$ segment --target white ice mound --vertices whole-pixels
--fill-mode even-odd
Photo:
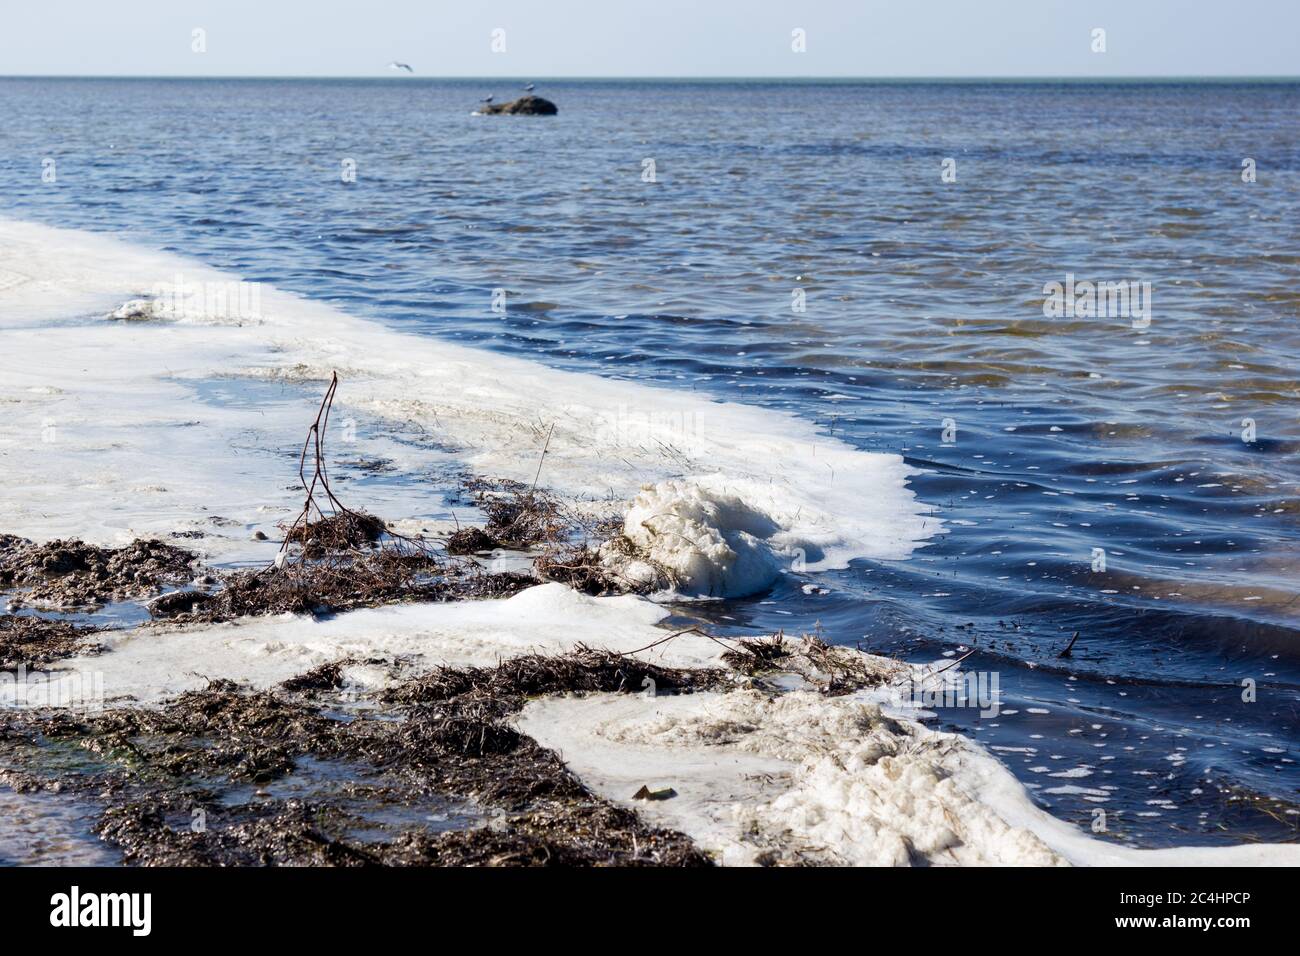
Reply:
[[[675,479],[644,487],[635,498],[625,518],[624,533],[643,557],[674,575],[676,589],[685,594],[723,597],[753,594],[768,588],[780,573],[780,564],[772,549],[772,538],[783,530],[768,511],[749,502],[718,475],[707,479]],[[635,579],[645,577],[634,561],[624,573]]]
[[[145,299],[131,299],[108,314],[107,318],[115,320],[136,321],[147,321],[173,318],[171,312],[166,303]]]
[[[145,297],[129,299],[106,316],[110,320],[134,321],[187,322],[208,325],[239,325],[260,320],[260,288],[259,284],[237,281],[211,281],[188,283],[179,274],[172,283],[157,283]]]
[[[716,475],[668,480],[643,487],[626,514],[623,531],[644,563],[607,551],[607,563],[623,562],[619,569],[623,577],[653,582],[656,567],[670,573],[674,589],[683,595],[725,597],[747,596],[768,589],[786,566],[798,571],[824,561],[827,555],[848,545],[842,533],[842,522],[799,499],[788,486]]]

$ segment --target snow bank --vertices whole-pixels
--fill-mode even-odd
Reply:
[[[1134,850],[1098,840],[1038,808],[1012,774],[992,756],[965,737],[933,731],[911,721],[890,719],[880,710],[878,693],[828,699],[809,692],[792,692],[773,699],[751,690],[648,699],[615,694],[530,701],[518,719],[520,730],[558,752],[585,784],[607,799],[635,809],[652,822],[682,831],[726,864],[744,865],[762,861],[813,862],[848,865],[1300,865],[1300,845]],[[650,802],[630,799],[641,786],[678,792],[672,799]]]
[[[678,828],[729,864],[752,864],[766,853],[775,861],[849,865],[968,864],[1055,865],[1064,861],[1028,830],[1010,826],[966,788],[956,770],[961,741],[883,716],[878,705],[851,698],[826,698],[811,692],[793,692],[774,699],[754,691],[643,699],[609,695],[530,702],[518,722],[522,731],[561,753],[572,769],[600,794],[638,809],[656,823]],[[638,804],[628,799],[642,785],[675,788],[678,798]]]
[[[457,466],[477,474],[531,481],[549,428],[555,425],[541,481],[558,493],[578,499],[632,499],[641,487],[680,478],[643,506],[679,505],[681,526],[700,540],[670,546],[661,530],[651,549],[708,594],[751,590],[770,580],[777,562],[803,558],[809,568],[844,565],[850,558],[902,559],[939,528],[905,485],[910,472],[899,456],[858,451],[793,415],[722,401],[691,391],[663,389],[570,372],[387,328],[266,286],[247,296],[237,279],[189,261],[92,234],[14,222],[0,226],[0,331],[5,373],[0,389],[0,509],[8,530],[37,538],[73,533],[107,545],[205,514],[231,518],[247,529],[286,510],[294,471],[288,459],[315,409],[300,393],[248,407],[215,407],[197,395],[197,383],[238,374],[246,382],[302,384],[313,394],[336,368],[343,379],[333,425],[357,414],[418,424]],[[201,521],[193,528],[209,553],[235,554],[230,536]],[[192,290],[156,308],[138,300],[169,287]],[[369,502],[353,502],[395,520],[410,514]],[[631,528],[642,536],[647,512]],[[147,321],[106,319],[113,312]],[[412,454],[389,446],[388,457]],[[361,428],[356,441],[373,441]]]
[[[61,661],[51,673],[52,688],[43,688],[35,699],[63,700],[59,684],[89,686],[93,674],[107,701],[129,697],[149,705],[176,693],[205,687],[209,678],[228,678],[261,690],[325,663],[345,658],[402,660],[402,673],[418,672],[436,665],[491,666],[503,658],[529,652],[564,653],[580,643],[626,653],[658,641],[668,633],[656,625],[669,613],[656,604],[630,596],[592,598],[557,584],[540,585],[503,600],[401,605],[358,610],[319,620],[295,615],[245,619],[218,625],[152,627],[102,635],[110,651]],[[667,666],[698,667],[716,664],[721,647],[698,634],[686,634],[638,656]],[[360,689],[381,687],[395,677],[394,669],[383,665],[351,668],[346,675]],[[0,705],[14,705],[15,684],[0,682]]]

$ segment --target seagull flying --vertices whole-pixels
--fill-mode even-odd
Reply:
[[[535,84],[530,82],[530,83],[526,84],[523,88],[525,92],[532,92],[535,88]]]
[[[389,64],[389,68],[395,70],[403,70],[409,73],[413,73],[413,68],[408,64],[395,61]]]
[[[494,95],[489,95],[484,97],[480,102],[487,104],[491,104],[494,98]]]

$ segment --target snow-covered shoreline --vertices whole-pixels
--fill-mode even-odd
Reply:
[[[675,477],[674,495],[737,525],[714,528],[720,540],[742,536],[760,556],[737,575],[718,568],[719,595],[755,590],[753,576],[796,561],[809,568],[842,567],[852,558],[903,559],[942,527],[906,486],[910,470],[899,456],[856,450],[795,416],[677,391],[547,368],[543,365],[390,329],[268,287],[259,290],[255,317],[228,302],[214,310],[208,288],[231,289],[239,280],[196,263],[88,233],[0,220],[0,326],[5,354],[0,396],[0,507],[11,532],[39,538],[73,532],[95,543],[119,543],[134,534],[171,530],[177,521],[222,503],[225,516],[249,525],[260,519],[254,508],[286,508],[284,461],[230,453],[230,445],[251,430],[285,446],[305,427],[302,407],[213,407],[195,400],[194,385],[218,377],[315,384],[340,371],[339,424],[351,413],[394,422],[418,422],[453,462],[469,473],[530,482],[551,425],[545,484],[566,498],[629,501],[643,487]],[[160,319],[102,319],[129,299],[183,286],[189,307],[159,310]],[[220,553],[223,541],[199,526],[204,547]],[[748,509],[720,507],[740,492],[748,498]]]
[[[547,424],[555,424],[546,462],[546,485],[571,499],[630,502],[647,551],[706,595],[750,594],[792,560],[809,568],[840,567],[852,558],[903,559],[941,528],[907,487],[908,468],[898,456],[859,452],[792,415],[579,374],[391,330],[270,288],[260,292],[257,317],[188,309],[143,319],[103,319],[115,307],[183,274],[185,284],[230,283],[233,277],[101,236],[0,221],[0,512],[1,530],[42,540],[67,535],[109,545],[186,528],[209,561],[266,560],[268,546],[250,541],[250,530],[282,520],[295,508],[294,463],[284,452],[301,440],[304,414],[296,401],[215,405],[198,400],[194,384],[232,375],[247,381],[316,382],[338,368],[346,381],[341,410],[386,421],[420,421],[437,440],[429,449],[412,449],[361,434],[359,448],[400,456],[409,471],[441,465],[521,481],[533,479]],[[1093,839],[1038,809],[1012,775],[976,743],[886,713],[869,691],[836,699],[801,690],[777,696],[742,690],[671,697],[598,695],[536,700],[519,716],[519,728],[562,755],[591,789],[689,835],[723,862],[752,863],[764,852],[806,852],[815,861],[849,864],[1300,863],[1297,846],[1130,851]],[[221,677],[263,688],[340,657],[401,657],[411,665],[481,666],[523,652],[561,653],[580,644],[627,653],[663,638],[664,607],[638,597],[588,598],[551,583],[500,601],[376,608],[321,619],[281,617],[117,633],[104,653],[62,662],[63,671],[101,671],[107,696],[150,703]],[[713,666],[721,649],[689,633],[644,654],[674,667]],[[397,523],[436,509],[433,503],[396,493],[366,505]],[[673,800],[630,804],[633,780],[678,789]],[[383,668],[351,667],[348,679],[364,691],[384,685]],[[670,528],[650,534],[657,516],[670,512]]]

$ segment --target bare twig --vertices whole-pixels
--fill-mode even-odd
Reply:
[[[554,429],[556,423],[552,422],[549,430],[547,436],[532,486],[529,493],[530,495],[534,493],[538,482]]]

